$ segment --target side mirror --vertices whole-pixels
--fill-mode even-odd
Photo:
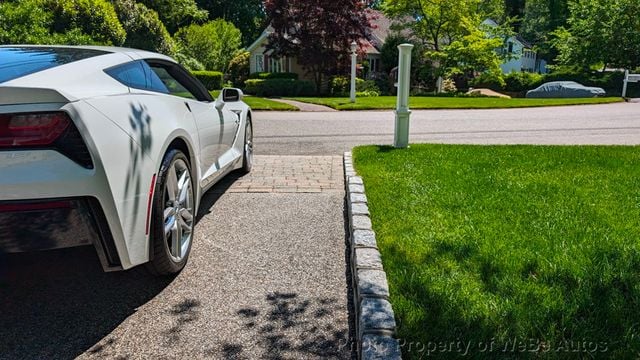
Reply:
[[[241,101],[243,97],[243,93],[240,89],[234,88],[224,88],[222,92],[222,101],[226,103],[231,102],[236,102]]]

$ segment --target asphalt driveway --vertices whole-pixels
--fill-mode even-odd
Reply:
[[[7,256],[0,261],[0,359],[42,358],[220,358],[249,359],[350,358],[353,354],[348,344],[353,324],[349,310],[350,295],[344,222],[344,190],[341,157],[282,157],[256,156],[256,170],[246,177],[238,179],[232,176],[209,192],[203,200],[190,262],[184,271],[175,278],[158,279],[150,276],[142,269],[118,273],[103,273],[92,247]]]

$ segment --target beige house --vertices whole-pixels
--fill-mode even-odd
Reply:
[[[304,69],[298,63],[296,58],[290,58],[286,57],[278,58],[270,56],[270,52],[266,48],[268,42],[269,34],[273,32],[273,28],[270,26],[265,29],[257,40],[246,49],[250,52],[250,73],[263,72],[277,73],[284,72],[289,72],[298,74],[300,79],[309,79],[309,77]],[[381,71],[381,56],[380,51],[384,43],[391,31],[391,20],[386,17],[380,12],[375,11],[371,29],[368,33],[367,38],[359,40],[366,55],[360,62],[366,60],[369,65],[369,75],[374,74]]]

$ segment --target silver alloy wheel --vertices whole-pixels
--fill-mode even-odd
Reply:
[[[191,179],[188,166],[182,159],[177,159],[168,170],[165,187],[164,232],[164,238],[171,257],[174,262],[179,262],[183,260],[188,253],[189,247],[193,233],[194,217],[194,199]]]
[[[250,169],[253,161],[253,137],[252,124],[251,122],[248,118],[245,133],[245,150],[244,148],[246,161],[248,164]]]

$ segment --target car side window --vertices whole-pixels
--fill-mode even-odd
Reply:
[[[129,87],[139,89],[153,91],[168,94],[171,92],[169,90],[152,70],[146,62],[140,60],[131,62],[108,69],[105,72],[116,80]]]
[[[151,74],[151,81],[155,86],[159,81],[161,85],[167,89],[169,94],[185,98],[196,100],[198,98],[190,91],[177,79],[169,72],[165,66],[160,65],[150,64]]]
[[[147,75],[144,68],[144,63],[139,61],[135,61],[111,68],[111,69],[106,70],[106,73],[123,84],[134,88],[143,89],[147,89],[148,87]]]

